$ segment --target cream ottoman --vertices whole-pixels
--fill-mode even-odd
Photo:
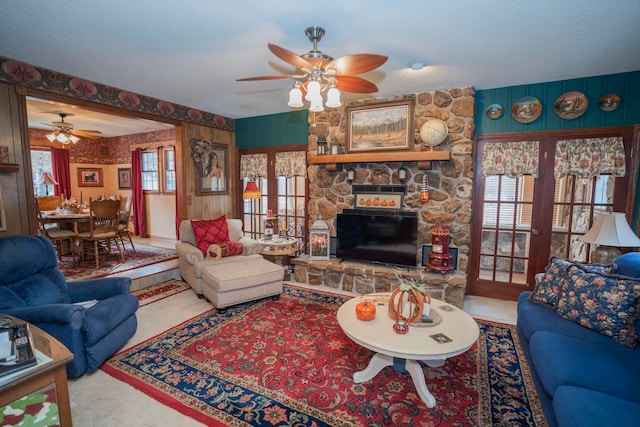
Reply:
[[[277,295],[281,294],[283,287],[284,271],[283,267],[263,259],[254,259],[249,262],[241,262],[208,266],[202,270],[202,291],[204,295],[216,308],[220,309],[240,303]]]

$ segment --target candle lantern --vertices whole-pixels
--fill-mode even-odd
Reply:
[[[434,225],[432,228],[432,250],[429,254],[429,261],[425,269],[439,271],[444,275],[449,271],[454,269],[451,262],[452,256],[449,252],[450,226],[446,225]]]
[[[331,143],[330,146],[330,154],[332,155],[336,155],[340,154],[340,145],[337,139],[334,138]]]
[[[330,239],[329,228],[325,221],[318,219],[312,225],[309,230],[310,259],[321,259],[328,260],[330,257]]]
[[[320,135],[318,136],[317,145],[317,155],[325,155],[327,151],[326,152],[327,148],[326,136],[324,135]]]

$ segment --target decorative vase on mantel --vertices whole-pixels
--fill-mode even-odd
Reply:
[[[432,300],[427,292],[424,284],[413,279],[402,278],[396,273],[396,277],[400,283],[399,287],[394,290],[391,295],[389,301],[389,314],[392,319],[396,321],[404,321],[409,324],[421,320],[424,308],[424,303],[429,304]]]

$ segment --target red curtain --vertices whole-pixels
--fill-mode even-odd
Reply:
[[[58,184],[54,186],[54,195],[59,196],[64,195],[65,199],[69,199],[73,196],[71,195],[70,172],[70,157],[69,150],[53,148],[52,151],[52,161],[53,177]]]
[[[139,148],[132,152],[132,204],[133,212],[134,234],[143,237],[148,237],[145,221],[145,211],[144,194],[142,188],[142,150]]]

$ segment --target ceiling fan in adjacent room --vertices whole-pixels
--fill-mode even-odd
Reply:
[[[305,100],[310,101],[310,111],[316,112],[324,110],[321,92],[327,92],[326,106],[332,108],[341,106],[340,91],[355,93],[373,93],[379,91],[376,85],[356,75],[371,71],[379,67],[387,61],[387,56],[371,54],[358,54],[345,56],[335,59],[323,53],[317,49],[317,44],[325,34],[324,28],[313,26],[306,29],[305,33],[313,45],[313,49],[307,53],[299,55],[269,42],[268,47],[277,57],[290,64],[295,66],[299,74],[263,76],[239,79],[236,81],[272,80],[290,78],[295,80],[294,87],[290,90],[289,107],[303,107],[303,95]]]
[[[74,130],[74,125],[63,120],[70,115],[66,113],[58,113],[61,120],[50,123],[52,124],[42,123],[53,128],[52,132],[46,134],[46,138],[51,142],[57,141],[63,144],[76,143],[80,140],[80,137],[91,139],[97,139],[102,132],[97,130]]]

